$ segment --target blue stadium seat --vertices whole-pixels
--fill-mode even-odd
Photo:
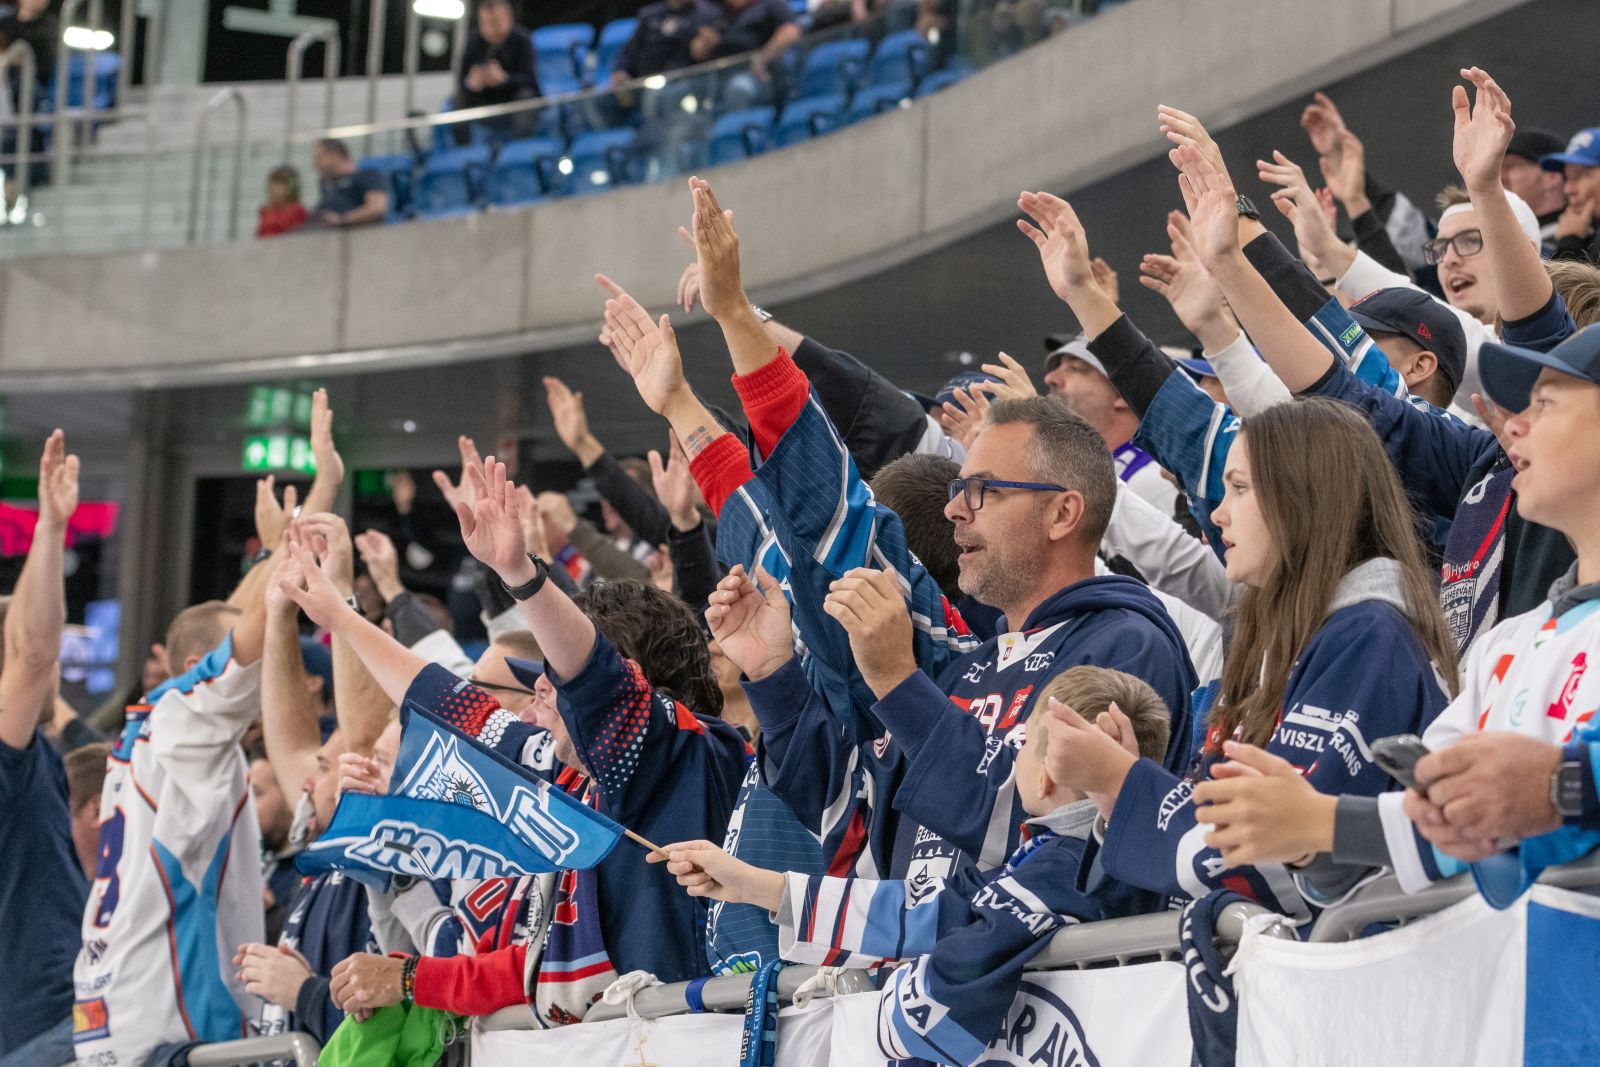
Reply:
[[[868,69],[868,83],[872,85],[909,84],[914,85],[932,69],[933,51],[928,42],[914,29],[887,35],[879,44],[871,59]]]
[[[839,126],[846,108],[846,99],[842,94],[801,100],[790,103],[785,109],[774,132],[774,144],[778,147],[785,147],[827,132]]]
[[[859,91],[852,100],[845,121],[847,125],[873,116],[887,110],[892,110],[900,106],[901,102],[912,97],[913,93],[909,82],[888,85],[870,86]]]
[[[917,84],[915,96],[919,98],[929,95],[956,83],[968,76],[972,71],[959,67],[952,67],[931,73]]]
[[[595,51],[595,66],[593,84],[604,85],[609,78],[621,50],[634,34],[637,28],[637,18],[619,18],[605,25],[600,32]]]
[[[706,149],[706,163],[713,166],[734,161],[758,154],[767,148],[776,115],[774,107],[767,106],[740,110],[717,117],[711,128]]]
[[[631,167],[637,134],[634,129],[614,129],[583,133],[573,141],[564,160],[562,191],[582,195],[603,191],[614,185],[626,184],[631,178]]]
[[[585,23],[566,23],[541,27],[531,31],[537,71],[541,89],[545,95],[556,95],[578,91],[584,86],[584,77],[587,73],[589,50],[595,40],[595,31],[592,25]]]
[[[805,58],[800,78],[799,98],[827,97],[837,95],[848,96],[854,89],[870,52],[868,41],[851,39],[825,42],[813,48]]]
[[[92,96],[94,109],[104,110],[115,106],[118,76],[122,66],[121,56],[114,52],[91,53],[86,57],[84,52],[74,51],[70,55],[67,81],[68,107],[77,108],[84,106],[86,77],[89,59],[93,59]],[[53,89],[54,78],[50,81]]]
[[[487,201],[501,206],[533,202],[545,198],[554,186],[557,175],[556,167],[562,154],[562,142],[549,138],[532,138],[507,142],[502,147],[488,176]]]
[[[408,152],[367,157],[360,160],[358,166],[362,169],[376,170],[384,175],[390,195],[390,207],[386,221],[398,221],[410,214],[416,164],[416,158]]]
[[[438,153],[428,158],[416,183],[415,216],[421,218],[436,218],[467,213],[477,209],[491,156],[489,149],[483,146],[469,146]]]

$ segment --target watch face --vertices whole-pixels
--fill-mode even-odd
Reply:
[[[1553,800],[1558,811],[1562,816],[1571,817],[1581,814],[1583,807],[1585,766],[1579,762],[1564,762],[1557,770],[1553,787]]]

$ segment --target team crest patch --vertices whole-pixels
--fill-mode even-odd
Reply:
[[[78,1000],[73,1005],[74,1041],[79,1042],[110,1037],[109,1012],[104,998],[95,998],[91,1000]]]

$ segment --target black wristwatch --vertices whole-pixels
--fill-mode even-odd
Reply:
[[[1238,215],[1248,218],[1254,221],[1259,221],[1260,213],[1251,200],[1242,194],[1237,194],[1236,209]]]
[[[1552,804],[1564,819],[1575,818],[1583,814],[1583,807],[1587,769],[1584,761],[1563,759],[1551,776],[1550,795]]]
[[[515,587],[508,586],[502,581],[502,585],[509,596],[514,600],[519,602],[528,600],[537,594],[549,577],[549,564],[536,554],[529,553],[528,557],[535,569],[535,576],[526,583]]]

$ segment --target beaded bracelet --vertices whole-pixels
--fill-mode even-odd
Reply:
[[[410,956],[405,959],[402,967],[401,980],[401,986],[402,998],[407,1001],[413,1001],[416,973],[420,958],[416,956]]]

